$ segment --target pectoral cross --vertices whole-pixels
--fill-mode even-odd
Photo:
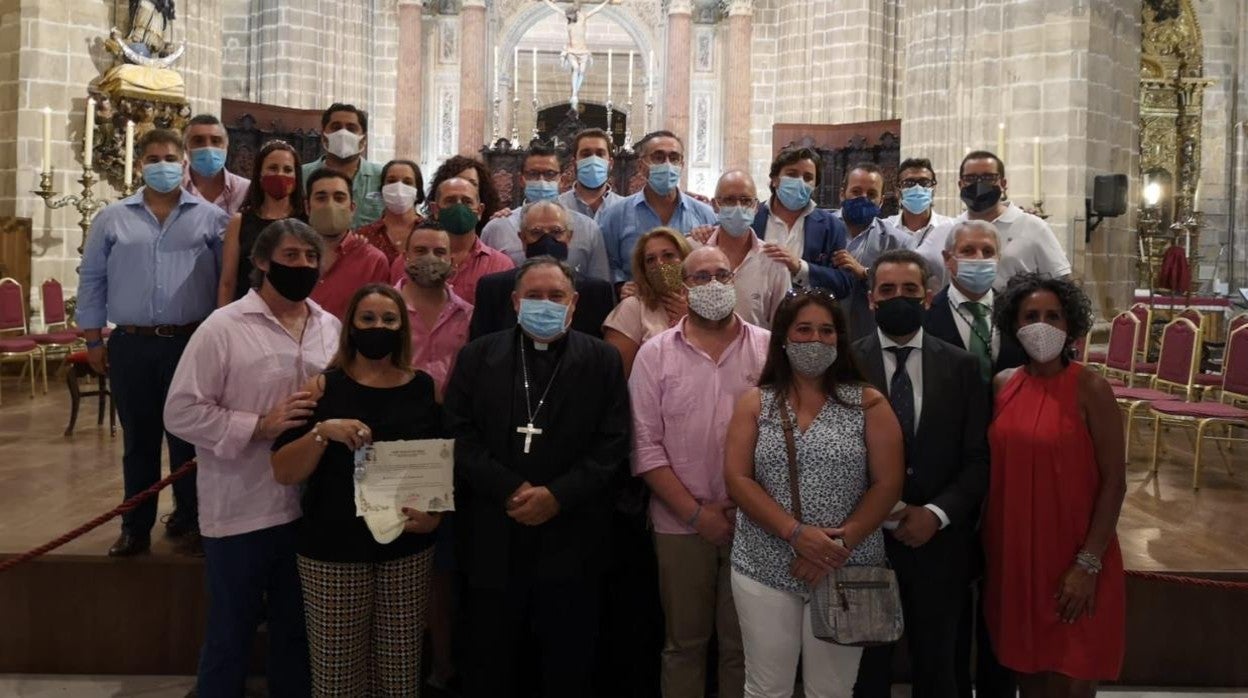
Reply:
[[[516,432],[525,435],[524,446],[524,453],[526,454],[530,453],[531,442],[533,435],[542,435],[542,429],[534,427],[533,423],[529,422],[526,426],[518,427],[516,428]]]

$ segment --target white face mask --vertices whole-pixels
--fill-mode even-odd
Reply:
[[[708,283],[700,286],[689,287],[687,299],[689,310],[700,317],[713,322],[721,321],[734,311],[736,300],[735,286],[714,280]]]
[[[393,214],[400,215],[405,213],[413,208],[419,192],[416,188],[399,181],[383,185],[381,192],[387,210]]]
[[[360,154],[360,144],[363,136],[352,133],[344,128],[326,135],[326,150],[331,154],[341,159],[348,159]]]
[[[1019,328],[1017,332],[1017,338],[1030,358],[1036,363],[1047,363],[1056,359],[1063,351],[1067,343],[1067,336],[1065,331],[1043,322],[1037,322]]]

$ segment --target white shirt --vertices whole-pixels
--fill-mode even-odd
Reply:
[[[792,275],[792,283],[796,286],[807,287],[809,279],[809,263],[802,258],[804,251],[804,222],[806,218],[816,207],[812,199],[799,215],[794,224],[791,228],[773,212],[774,200],[768,207],[768,217],[765,230],[765,242],[781,246],[800,261],[800,268],[798,272]]]
[[[577,273],[590,277],[611,281],[605,245],[598,225],[593,219],[571,210],[567,210],[573,230],[566,261]],[[526,259],[526,249],[519,236],[523,208],[517,208],[509,216],[492,220],[482,229],[481,242],[509,256],[518,268]]]
[[[769,330],[776,310],[792,286],[789,270],[781,263],[771,259],[762,251],[763,243],[750,229],[744,233],[751,239],[751,247],[738,267],[734,271],[734,283],[737,298],[735,311],[744,321]],[[705,244],[713,246],[717,245],[721,235],[729,236],[718,227]]]
[[[1039,272],[1055,278],[1071,274],[1071,264],[1051,228],[1041,219],[1025,212],[1011,202],[1002,214],[992,222],[998,230],[1001,246],[998,256],[998,269],[994,289],[1003,290],[1010,279],[1017,274],[1027,272]],[[954,224],[968,220],[968,213],[964,212],[951,223],[932,233],[933,237],[939,235],[942,250]]]
[[[994,291],[990,289],[979,301],[970,301],[952,282],[948,287],[948,297],[950,308],[964,347],[969,351],[972,328],[975,319],[973,315],[962,306],[964,302],[975,302],[989,309],[985,319],[988,324],[990,332],[990,356],[994,361],[999,356],[1000,344],[1000,335],[993,321],[993,315]]]
[[[891,381],[897,370],[897,356],[888,348],[893,347],[913,347],[907,358],[905,367],[912,386],[915,410],[915,426],[916,431],[921,420],[923,397],[923,371],[921,354],[924,336],[924,332],[921,328],[906,344],[899,344],[877,329],[878,336],[881,343],[885,382],[891,387]],[[941,523],[940,528],[946,527],[950,521],[946,513],[936,505],[928,504],[924,506],[936,514]]]
[[[923,257],[927,263],[930,289],[936,292],[947,283],[943,255],[946,235],[933,234],[940,229],[950,225],[955,219],[932,211],[928,223],[919,230],[911,230],[904,225],[901,213],[886,219],[887,223],[900,232],[911,235],[913,240],[912,249]]]

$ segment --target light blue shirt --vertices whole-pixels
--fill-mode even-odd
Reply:
[[[591,218],[601,226],[602,216],[606,210],[626,198],[610,190],[606,191],[603,196],[599,208],[595,211],[578,197],[575,186],[558,196],[558,201],[570,210]]]
[[[599,223],[606,248],[613,282],[618,283],[632,280],[631,259],[634,247],[639,237],[652,229],[666,225],[688,236],[695,227],[718,224],[717,215],[711,207],[689,196],[683,192],[678,192],[677,204],[670,221],[665,225],[645,198],[645,188],[608,208],[600,217]]]
[[[579,274],[607,281],[611,280],[606,251],[599,227],[593,219],[568,209],[573,232],[568,251],[567,263]],[[481,238],[483,243],[509,256],[518,267],[526,259],[526,251],[519,237],[522,209],[516,209],[507,217],[491,220],[482,231]]]
[[[138,326],[181,325],[202,321],[215,309],[217,284],[221,272],[223,231],[231,217],[218,207],[191,193],[181,190],[181,199],[161,224],[143,200],[144,187],[134,194],[101,210],[92,223],[80,268],[76,316],[78,325],[85,329],[102,328],[107,323]]]
[[[352,222],[352,229],[356,229],[372,223],[381,217],[384,211],[384,201],[380,195],[381,175],[384,165],[370,161],[361,157],[358,168],[352,182],[352,197],[356,207]],[[324,167],[324,156],[302,166],[302,172],[305,188],[309,178],[315,171]]]
[[[846,246],[847,251],[863,266],[869,270],[882,253],[897,249],[911,249],[914,244],[914,238],[906,233],[901,232],[882,219],[876,217],[866,229],[856,236],[850,237]],[[874,313],[870,310],[867,281],[863,280],[856,283],[847,302],[852,339],[857,339],[875,329]],[[843,220],[842,212],[838,209],[831,214]]]

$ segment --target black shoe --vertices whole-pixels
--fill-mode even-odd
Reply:
[[[123,531],[119,537],[109,550],[108,555],[114,557],[127,557],[147,553],[150,548],[150,537],[146,536],[139,536]]]
[[[173,538],[179,538],[191,532],[198,530],[198,526],[197,517],[189,517],[180,516],[178,512],[174,511],[161,517],[161,521],[165,526],[166,536]]]

